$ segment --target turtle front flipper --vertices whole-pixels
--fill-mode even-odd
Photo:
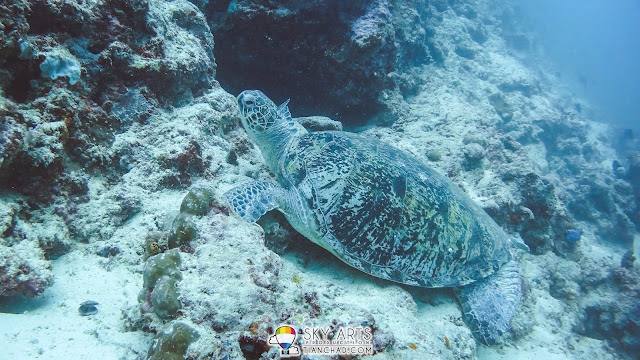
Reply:
[[[512,259],[497,272],[483,279],[466,286],[455,289],[463,310],[463,319],[471,329],[476,338],[486,345],[493,345],[500,341],[501,335],[511,330],[511,320],[516,313],[521,299],[521,279],[518,273],[516,262]]]
[[[278,199],[282,192],[282,188],[276,184],[266,181],[254,181],[235,187],[224,194],[225,197],[235,213],[248,222],[255,222],[263,215],[269,211],[278,208]]]

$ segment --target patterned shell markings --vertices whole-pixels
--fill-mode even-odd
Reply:
[[[350,135],[343,132],[319,132],[304,135],[288,149],[283,165],[290,184],[298,188],[314,218],[309,226],[317,229],[319,241],[328,244],[335,254],[351,265],[370,274],[404,283],[429,287],[446,287],[464,285],[493,273],[510,259],[505,236],[501,236],[503,232],[478,206],[465,196],[458,196],[462,191],[449,183],[439,174],[398,150],[373,140]]]

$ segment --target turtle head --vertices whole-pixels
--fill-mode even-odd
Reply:
[[[290,117],[286,106],[289,100],[279,107],[263,93],[258,90],[245,90],[239,95],[237,99],[242,121],[244,128],[254,136],[263,134],[272,127],[278,120],[282,119],[286,116]]]
[[[237,98],[242,123],[250,138],[261,150],[266,161],[276,176],[278,170],[276,167],[277,162],[286,149],[286,144],[294,137],[298,134],[307,132],[302,126],[293,120],[287,106],[289,100],[285,101],[282,105],[278,106],[263,93],[258,90],[244,90]]]

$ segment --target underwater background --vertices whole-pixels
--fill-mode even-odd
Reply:
[[[640,6],[636,1],[358,0],[226,0],[2,0],[0,10],[0,359],[279,359],[280,349],[267,343],[277,326],[371,326],[373,359],[636,359],[640,351],[640,277],[638,271],[640,176],[639,114]],[[517,253],[524,299],[503,343],[486,347],[475,340],[451,289],[423,289],[382,280],[353,269],[294,231],[281,214],[272,211],[252,225],[231,213],[221,194],[250,179],[273,179],[263,158],[242,127],[235,97],[244,89],[259,89],[278,104],[288,100],[293,119],[312,131],[344,129],[391,144],[435,169],[459,186],[514,238],[523,241],[530,250]],[[347,359],[360,357],[302,355],[303,359]]]

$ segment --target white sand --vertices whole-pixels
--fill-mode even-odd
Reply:
[[[136,297],[142,283],[140,274],[130,272],[124,267],[96,255],[86,254],[81,250],[75,250],[53,262],[54,284],[46,290],[42,296],[13,305],[2,304],[0,309],[0,341],[1,357],[7,359],[135,359],[141,354],[146,354],[152,335],[142,332],[129,332],[125,331],[121,313],[122,309],[137,303]],[[78,311],[80,304],[88,299],[99,302],[97,315],[81,316]]]

